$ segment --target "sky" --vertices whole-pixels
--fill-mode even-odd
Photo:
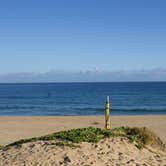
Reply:
[[[121,74],[127,71],[129,73],[146,71],[146,73],[155,74],[159,72],[160,77],[165,72],[166,52],[166,12],[165,8],[166,4],[165,0],[95,0],[19,0],[0,0],[0,81],[5,81],[6,76],[14,78],[23,73],[27,75],[31,74],[31,80],[35,80],[32,74],[38,74],[38,77],[44,73],[54,72],[54,76],[65,72],[64,76],[75,73],[76,75],[81,72],[90,72],[95,75],[94,73],[99,72],[98,77],[100,77],[101,73],[106,74],[114,72],[114,73],[122,71]],[[144,74],[139,80],[145,80]],[[158,75],[153,79],[159,79]],[[99,80],[105,79],[102,76]],[[166,74],[163,76],[166,78]]]

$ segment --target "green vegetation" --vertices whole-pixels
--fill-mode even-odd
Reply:
[[[4,148],[4,146],[2,145],[0,145],[0,150]]]
[[[90,128],[84,128],[74,129],[66,131],[62,131],[48,135],[40,137],[37,137],[29,139],[24,139],[13,143],[6,146],[6,147],[20,145],[24,143],[30,142],[41,141],[45,141],[54,140],[58,141],[54,145],[61,146],[77,147],[80,146],[74,143],[88,142],[91,143],[96,143],[100,141],[100,140],[104,138],[115,137],[125,137],[129,139],[130,141],[134,143],[136,147],[140,149],[144,147],[147,144],[157,144],[158,142],[156,143],[157,138],[151,131],[146,128],[135,128],[123,127],[115,128],[111,130],[105,130],[98,128],[88,127]]]
[[[75,144],[71,142],[61,141],[54,143],[54,145],[59,146],[64,146],[62,147],[67,146],[72,148],[76,148],[81,146]]]

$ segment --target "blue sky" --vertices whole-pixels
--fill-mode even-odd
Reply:
[[[47,72],[51,70],[59,71],[70,71],[74,72],[98,69],[104,71],[129,70],[127,71],[140,70],[151,70],[157,68],[165,68],[166,56],[166,1],[162,0],[95,0],[19,0],[6,0],[0,2],[0,74],[28,72],[34,72],[36,73]]]

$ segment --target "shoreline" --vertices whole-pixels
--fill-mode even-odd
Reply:
[[[104,115],[98,114],[94,115],[94,114],[92,115],[0,115],[0,119],[2,117],[102,117],[106,115],[102,114]],[[136,115],[132,114],[118,114],[120,115],[114,114],[110,114],[111,117],[143,117],[147,116],[145,117],[150,116],[166,116],[166,112],[165,114],[134,114]]]
[[[104,122],[105,117],[100,115],[96,115],[98,116],[0,116],[0,145],[5,145],[13,142],[22,139],[41,136],[53,133],[59,131],[64,130],[68,130],[74,128],[82,128],[91,126],[94,127],[104,128],[104,126],[105,120]],[[147,127],[153,131],[156,135],[160,137],[162,141],[166,144],[166,115],[134,115],[119,116],[111,115],[111,128],[123,126],[138,127]]]

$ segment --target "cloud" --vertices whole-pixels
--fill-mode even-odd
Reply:
[[[155,68],[157,69],[145,70],[125,71],[126,70],[112,71],[102,71],[96,70],[80,71],[76,72],[62,71],[56,71],[52,70],[48,72],[44,73],[12,73],[0,76],[0,83],[23,83],[28,82],[26,83],[33,82],[107,82],[112,81],[116,82],[123,81],[166,81],[166,69],[160,68]]]

